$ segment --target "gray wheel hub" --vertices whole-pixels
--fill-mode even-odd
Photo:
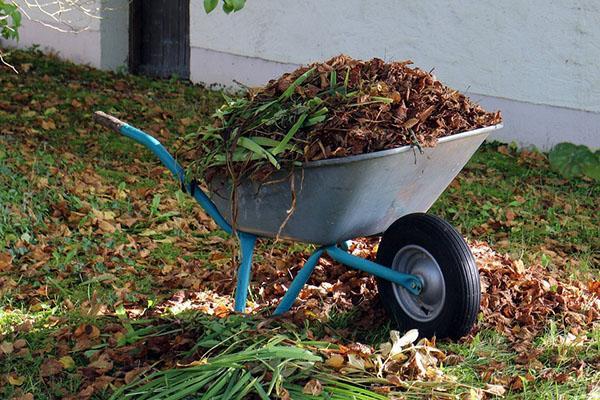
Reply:
[[[392,268],[399,272],[415,275],[421,278],[423,284],[423,288],[420,294],[416,296],[411,293],[400,285],[393,284],[393,290],[397,301],[405,313],[413,319],[420,322],[428,322],[436,318],[441,312],[444,306],[446,293],[445,288],[445,283],[442,272],[436,260],[427,250],[420,246],[416,245],[407,245],[398,251],[393,261]]]

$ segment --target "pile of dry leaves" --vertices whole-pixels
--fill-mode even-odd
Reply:
[[[428,147],[435,146],[438,138],[482,127],[494,125],[501,122],[500,112],[489,113],[456,90],[444,85],[432,74],[417,68],[410,68],[411,61],[386,63],[376,58],[369,61],[356,60],[343,54],[324,62],[302,67],[271,82],[263,88],[248,91],[246,97],[230,99],[216,112],[214,124],[190,136],[191,140],[184,148],[192,163],[189,170],[194,177],[210,179],[212,173],[219,172],[226,166],[229,173],[253,173],[259,170],[263,172],[308,161],[368,153],[408,145]]]
[[[597,282],[579,282],[551,274],[540,264],[525,265],[522,260],[515,260],[507,255],[498,253],[484,242],[470,242],[480,274],[482,289],[482,302],[481,311],[484,317],[477,324],[473,333],[484,328],[494,329],[501,333],[520,350],[528,350],[532,342],[547,326],[549,318],[555,320],[560,329],[577,335],[600,321],[600,293]],[[346,267],[323,256],[319,262],[289,316],[300,324],[307,318],[311,319],[326,320],[332,312],[352,311],[356,313],[351,329],[335,332],[349,337],[358,330],[370,330],[387,319],[378,303],[376,282],[372,276]],[[269,307],[275,307],[308,257],[302,253],[288,253],[282,250],[268,248],[257,258],[265,260],[254,264],[252,289],[254,301],[249,306],[256,311]],[[220,307],[207,309],[206,294],[182,291],[169,306],[184,303],[188,307],[219,315],[230,313],[231,304],[224,299],[233,293],[235,268],[216,271],[202,272],[205,286],[215,292],[209,296],[220,297]],[[378,242],[377,238],[367,238],[353,241],[350,250],[355,255],[375,261]]]
[[[463,94],[443,84],[432,74],[417,68],[411,68],[412,61],[406,61],[386,63],[377,57],[369,61],[356,60],[343,54],[324,62],[302,67],[271,82],[251,97],[256,102],[279,97],[297,79],[311,69],[316,69],[295,91],[299,97],[311,98],[317,96],[322,97],[331,112],[324,122],[306,131],[302,138],[309,141],[304,155],[306,160],[314,160],[367,153],[417,143],[423,146],[435,146],[437,138],[473,129],[497,124],[501,122],[500,112],[488,113]],[[359,91],[356,96],[345,98],[337,93],[330,93],[333,72],[337,79],[347,81],[347,92]],[[279,130],[274,126],[267,134],[276,138]]]
[[[584,329],[600,321],[600,300],[596,282],[567,281],[559,276],[551,274],[540,264],[525,266],[522,260],[513,260],[509,256],[498,253],[484,243],[477,242],[470,244],[478,263],[482,286],[482,312],[484,317],[477,328],[485,327],[495,329],[516,344],[514,348],[522,354],[530,353],[530,344],[546,326],[549,319],[555,320],[561,328],[574,335],[580,335]]]

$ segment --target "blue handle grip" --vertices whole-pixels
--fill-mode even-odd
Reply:
[[[230,234],[233,231],[231,226],[220,213],[215,205],[198,185],[194,182],[186,182],[184,169],[158,140],[152,136],[130,125],[102,112],[96,112],[94,118],[97,122],[118,132],[127,137],[132,139],[150,150],[154,155],[158,157],[163,165],[171,171],[181,184],[182,188],[189,194],[193,196],[200,205],[215,221],[223,230]]]

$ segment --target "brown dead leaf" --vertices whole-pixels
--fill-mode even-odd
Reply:
[[[129,371],[125,374],[124,380],[126,384],[130,383],[142,373],[148,369],[146,368],[141,367],[143,368],[139,368],[133,369]]]
[[[107,220],[103,220],[98,220],[98,228],[101,233],[111,234],[117,231],[117,227]]]
[[[17,397],[14,397],[10,400],[34,400],[34,397],[32,393],[29,392]]]
[[[104,353],[99,356],[97,360],[89,364],[89,367],[93,368],[97,370],[102,374],[107,372],[113,368],[113,364],[108,354]]]
[[[323,389],[322,385],[320,381],[316,379],[311,379],[311,380],[307,382],[305,386],[303,388],[303,392],[304,394],[308,394],[314,396],[318,396],[322,393]]]
[[[12,267],[12,256],[8,253],[4,252],[0,252],[0,272],[7,271]]]
[[[407,129],[409,129],[413,127],[418,123],[419,123],[419,119],[417,118],[410,118],[410,119],[403,123],[402,126]]]
[[[522,391],[524,387],[523,380],[521,377],[517,376],[516,376],[512,378],[509,385],[511,390],[514,391]]]
[[[496,384],[491,384],[487,383],[484,389],[484,390],[489,393],[496,396],[502,396],[506,393],[506,389],[504,386]]]
[[[12,342],[4,341],[1,343],[0,344],[0,352],[2,352],[4,354],[10,354],[14,351],[14,347]]]
[[[591,281],[589,282],[588,283],[588,290],[592,293],[599,297],[600,297],[600,281]]]
[[[78,326],[74,332],[74,336],[76,337],[80,337],[84,336],[89,338],[92,339],[98,338],[100,335],[100,331],[95,325],[87,324],[83,324],[79,326]]]
[[[128,85],[126,81],[122,80],[119,80],[115,82],[114,86],[115,90],[120,91],[124,91],[128,89]]]
[[[51,119],[47,119],[49,120],[43,120],[41,123],[42,128],[45,130],[52,130],[56,129],[56,126],[53,120]]]
[[[523,274],[525,271],[525,266],[523,260],[519,259],[514,262],[514,265],[516,270],[519,274]]]
[[[89,385],[85,387],[78,393],[78,399],[83,400],[89,399],[94,393],[94,387],[93,385]]]
[[[507,145],[500,145],[502,146],[498,146],[497,151],[502,154],[505,155],[509,156],[511,155],[510,150]]]
[[[63,370],[63,365],[58,360],[50,358],[43,361],[40,367],[40,377],[46,377],[53,376],[59,373]]]
[[[509,210],[506,210],[505,215],[507,222],[511,222],[515,219],[516,215],[511,209],[507,209]]]

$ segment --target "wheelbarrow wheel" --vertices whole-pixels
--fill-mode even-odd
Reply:
[[[457,339],[465,335],[471,330],[480,308],[480,281],[474,258],[464,239],[449,223],[438,217],[422,213],[415,213],[400,218],[389,227],[384,234],[377,253],[377,262],[400,272],[417,275],[423,280],[423,290],[417,297],[401,286],[378,277],[378,286],[381,300],[397,329],[404,331],[415,328],[419,331],[421,337],[432,337]]]

